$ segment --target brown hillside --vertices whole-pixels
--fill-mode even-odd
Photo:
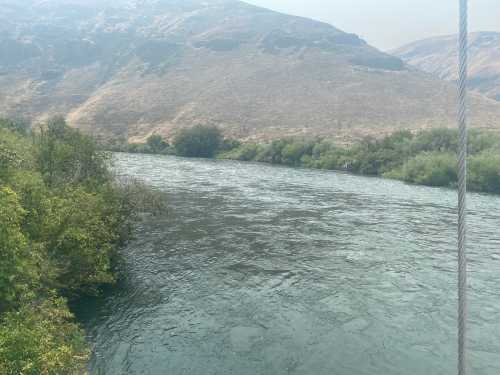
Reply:
[[[500,101],[500,32],[479,32],[470,34],[469,87],[473,90],[482,93],[491,98]],[[443,79],[454,81],[458,80],[457,55],[457,36],[450,36],[438,37],[415,42],[394,51],[394,54],[400,57],[408,63],[422,70],[433,74]]]
[[[455,126],[455,90],[453,85],[407,67],[401,60],[378,51],[353,34],[345,33],[327,24],[282,14],[231,0],[188,1],[176,0],[115,1],[111,2],[67,0],[9,0],[0,10],[0,114],[40,120],[55,114],[64,114],[73,125],[97,134],[139,140],[154,132],[170,136],[178,128],[200,123],[220,125],[227,133],[243,138],[271,138],[289,135],[325,135],[348,139],[368,134],[383,134],[399,128],[415,129],[437,126]],[[475,94],[472,99],[471,122],[475,127],[500,128],[500,104]]]

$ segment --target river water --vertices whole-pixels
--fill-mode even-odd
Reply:
[[[89,370],[91,374],[204,375],[269,375],[292,374],[315,375],[432,375],[456,373],[456,193],[449,190],[410,186],[394,181],[322,171],[274,167],[269,165],[156,156],[116,154],[115,169],[121,175],[133,176],[165,192],[169,207],[168,214],[145,219],[138,228],[135,239],[123,250],[125,279],[106,298],[87,302],[80,312],[95,348]],[[470,195],[470,317],[469,364],[474,375],[500,375],[500,198],[486,195]]]

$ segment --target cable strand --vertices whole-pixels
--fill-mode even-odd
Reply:
[[[458,108],[459,144],[458,163],[458,375],[466,375],[467,362],[466,361],[466,333],[467,311],[467,269],[466,246],[466,239],[467,207],[466,203],[467,183],[467,145],[468,141],[467,120],[467,85],[468,63],[468,0],[460,0],[460,6],[459,59],[459,75]]]

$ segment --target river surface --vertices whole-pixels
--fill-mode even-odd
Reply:
[[[313,375],[431,375],[456,373],[456,192],[449,190],[410,186],[394,181],[321,171],[275,167],[269,165],[156,156],[115,154],[116,172],[137,178],[164,192],[170,208],[166,215],[146,218],[137,229],[136,238],[123,250],[125,279],[106,298],[86,303],[80,313],[95,349],[89,369],[91,374],[204,375],[273,375],[290,374]],[[469,364],[473,375],[500,375],[500,197],[472,194],[470,198],[469,268],[470,272],[470,315]]]

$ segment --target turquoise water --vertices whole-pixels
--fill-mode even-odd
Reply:
[[[267,165],[154,156],[116,154],[115,169],[121,175],[133,176],[164,191],[170,209],[164,216],[146,218],[137,230],[136,239],[123,251],[125,280],[105,298],[80,307],[94,350],[90,368],[92,374],[278,375],[282,374],[329,375],[383,374],[387,375],[456,374],[456,244],[455,191],[410,186],[394,181],[313,170],[282,168]],[[500,371],[500,198],[486,195],[470,195],[470,365],[474,375],[498,375]]]

